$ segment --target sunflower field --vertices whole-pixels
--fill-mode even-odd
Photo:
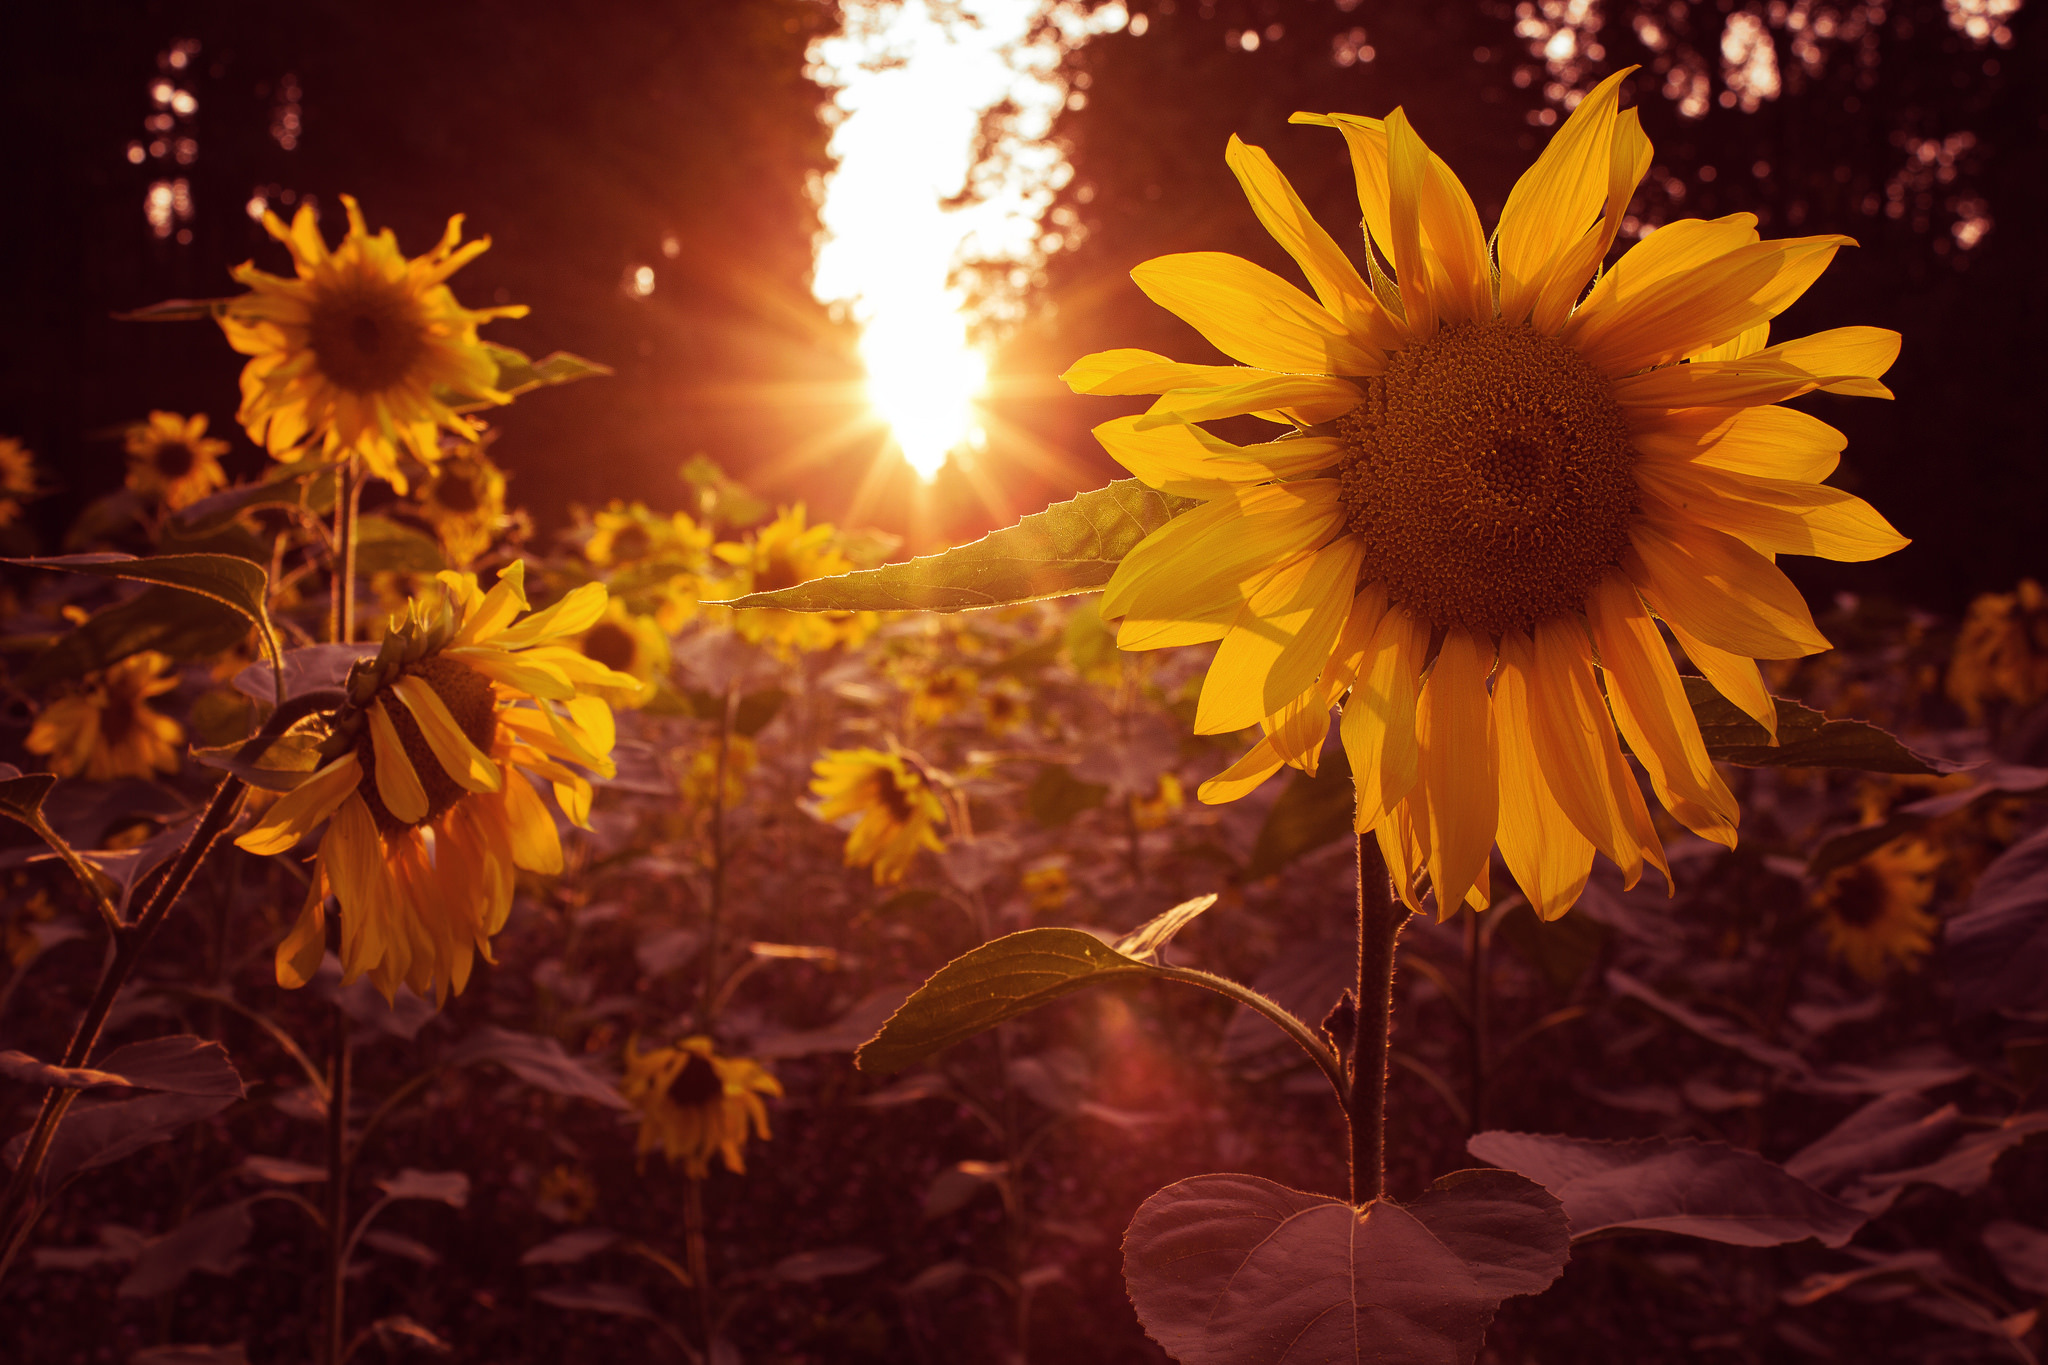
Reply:
[[[363,202],[250,201],[250,259],[177,297],[128,299],[113,325],[209,355],[239,380],[99,431],[120,481],[0,437],[0,1360],[188,1365],[387,1360],[1508,1365],[1512,1362],[2038,1361],[2048,1255],[2048,590],[2010,575],[1941,610],[1882,592],[1810,593],[1905,551],[1914,515],[1856,476],[1863,408],[1894,399],[1900,330],[1794,309],[1854,242],[1823,216],[1639,214],[1665,171],[1646,104],[1688,67],[1576,67],[1502,196],[1474,188],[1397,103],[1291,115],[1342,180],[1337,202],[1237,135],[1213,149],[1262,260],[1197,244],[1130,260],[1129,335],[1065,356],[1059,378],[1117,473],[965,534],[912,545],[732,461],[666,457],[670,494],[522,506],[522,414],[629,383],[624,360],[509,344],[548,332],[508,290],[471,287],[489,241],[459,215],[418,255]],[[1183,21],[1161,3],[1073,8],[1124,45]],[[1342,69],[1374,61],[1363,26],[1316,51]],[[1569,32],[1547,4],[1517,11],[1541,53]],[[1279,20],[1228,30],[1238,55],[1286,41]]]

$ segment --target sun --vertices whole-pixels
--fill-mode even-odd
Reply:
[[[949,309],[932,309],[931,315],[911,323],[901,315],[877,319],[863,336],[860,349],[867,376],[865,386],[869,405],[887,426],[904,459],[923,482],[930,483],[954,453],[981,447],[986,440],[976,409],[989,383],[986,355],[968,344],[959,314]]]

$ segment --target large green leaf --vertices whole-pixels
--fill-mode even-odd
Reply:
[[[1109,947],[1087,932],[1064,927],[1023,930],[989,942],[948,964],[924,984],[856,1054],[861,1070],[886,1074],[914,1064],[972,1036],[1083,987],[1150,974],[1158,970]]]
[[[282,653],[267,611],[268,574],[261,566],[236,556],[215,554],[176,554],[139,557],[114,552],[7,560],[24,567],[43,568],[139,582],[176,589],[214,602],[231,609],[257,630],[261,645],[277,671],[279,700],[283,697]]]
[[[1830,720],[1823,714],[1788,698],[1776,697],[1778,745],[1772,746],[1765,728],[1724,698],[1704,678],[1686,677],[1683,682],[1711,759],[1744,766],[1830,767],[1896,774],[1931,775],[1954,770],[1955,765],[1917,755],[1888,732],[1862,721]]]
[[[151,587],[138,595],[97,612],[80,625],[42,648],[20,675],[21,685],[30,692],[104,668],[144,650],[153,650],[179,661],[206,658],[236,646],[247,637],[248,623],[242,615],[209,600],[166,587]]]
[[[483,342],[484,347],[499,365],[495,388],[513,397],[541,387],[562,384],[589,377],[608,376],[615,372],[608,366],[564,351],[555,351],[537,362],[519,349],[494,342]],[[456,411],[475,411],[494,405],[470,401],[454,403]]]
[[[1052,506],[977,541],[933,555],[741,597],[729,605],[806,611],[899,610],[959,611],[1066,596],[1099,589],[1107,583],[1125,554],[1168,520],[1196,505],[1196,501],[1164,494],[1128,478]]]
[[[199,500],[179,511],[171,520],[183,537],[190,539],[202,537],[230,523],[246,511],[265,506],[304,506],[308,512],[324,516],[332,510],[336,495],[339,461],[308,460],[277,466],[263,481],[231,488]]]

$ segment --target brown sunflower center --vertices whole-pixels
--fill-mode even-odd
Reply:
[[[196,454],[184,441],[161,446],[155,454],[155,463],[160,475],[167,479],[176,480],[189,474],[196,464]]]
[[[140,698],[116,690],[109,692],[99,716],[100,733],[104,744],[110,748],[118,747],[139,728],[141,708],[143,704]]]
[[[914,809],[910,794],[892,772],[879,769],[873,777],[876,799],[896,824],[907,824],[912,817]]]
[[[787,554],[771,553],[766,567],[755,577],[752,590],[756,592],[772,592],[792,587],[806,580]]]
[[[450,471],[437,480],[432,487],[432,499],[448,511],[464,514],[476,511],[480,505],[480,494],[468,474],[458,471]]]
[[[309,342],[322,374],[335,385],[359,396],[380,393],[395,387],[411,373],[426,351],[427,332],[413,299],[402,286],[371,280],[360,280],[316,300],[311,309]]]
[[[673,1103],[686,1108],[702,1107],[723,1095],[724,1084],[716,1069],[708,1059],[698,1053],[693,1052],[670,1086],[668,1096]]]
[[[488,752],[496,735],[495,698],[490,682],[482,675],[458,662],[435,655],[407,668],[406,673],[425,682],[440,698],[463,733],[478,749]],[[421,824],[432,822],[452,807],[467,793],[446,771],[414,719],[408,706],[388,687],[379,695],[427,799],[429,809]],[[354,748],[364,774],[358,788],[381,832],[389,836],[414,827],[392,815],[381,799],[376,784],[376,758],[369,726],[364,724]]]
[[[1629,432],[1608,381],[1574,349],[1520,324],[1466,322],[1445,326],[1435,338],[1394,354],[1384,375],[1365,381],[1366,400],[1337,424],[1348,449],[1340,467],[1341,498],[1349,528],[1365,541],[1362,581],[1381,580],[1392,602],[1435,625],[1497,634],[1581,609],[1590,590],[1623,550],[1637,506]]]
[[[1829,909],[1834,919],[1847,928],[1862,930],[1870,928],[1885,916],[1889,902],[1889,889],[1886,877],[1880,869],[1863,863],[1845,871],[1835,883],[1828,900]]]
[[[617,671],[628,671],[635,655],[635,643],[633,637],[625,628],[614,622],[600,622],[582,640],[582,652],[591,659]]]

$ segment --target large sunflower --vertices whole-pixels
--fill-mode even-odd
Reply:
[[[589,584],[524,619],[523,561],[513,563],[486,594],[471,574],[447,572],[393,621],[377,657],[356,666],[322,754],[330,760],[274,806],[237,844],[254,854],[283,854],[326,820],[306,908],[276,955],[279,984],[296,988],[311,978],[325,949],[325,902],[331,893],[340,905],[341,953],[346,981],[367,972],[388,997],[401,981],[440,1000],[465,986],[475,951],[484,953],[509,912],[515,868],[553,874],[563,865],[556,823],[526,774],[548,780],[563,812],[578,826],[587,823],[593,787],[577,768],[612,776],[613,716],[593,690],[638,685],[560,642],[585,630],[604,612],[604,587]]]
[[[1541,914],[1560,915],[1580,894],[1597,848],[1633,879],[1665,857],[1616,730],[1675,819],[1706,838],[1733,845],[1738,805],[1709,760],[1659,621],[1713,686],[1768,728],[1775,714],[1754,659],[1800,657],[1828,647],[1774,556],[1792,552],[1861,561],[1906,543],[1864,502],[1822,484],[1846,442],[1818,419],[1774,404],[1815,389],[1888,398],[1878,379],[1898,353],[1897,333],[1853,326],[1767,347],[1768,322],[1808,288],[1846,237],[1759,241],[1751,214],[1665,225],[1598,274],[1651,153],[1634,111],[1616,107],[1621,72],[1590,92],[1514,190],[1491,240],[1462,185],[1397,110],[1383,121],[1341,114],[1295,116],[1342,132],[1351,153],[1367,236],[1368,284],[1262,152],[1232,139],[1227,156],[1261,221],[1300,265],[1317,298],[1248,261],[1215,252],[1167,256],[1137,267],[1135,281],[1242,366],[1184,364],[1134,349],[1087,356],[1066,377],[1082,393],[1161,395],[1146,414],[1096,428],[1112,455],[1150,485],[1206,502],[1151,534],[1124,559],[1101,601],[1128,650],[1221,641],[1197,705],[1199,733],[1265,730],[1251,754],[1201,789],[1206,802],[1240,797],[1287,763],[1313,772],[1336,704],[1358,796],[1357,828],[1374,831],[1409,906],[1426,871],[1442,914],[1486,895],[1493,847]],[[1250,413],[1295,429],[1267,445],[1233,446],[1196,424]]]
[[[475,310],[460,305],[444,281],[490,245],[487,237],[461,245],[461,215],[453,216],[439,245],[420,258],[406,259],[388,228],[372,236],[353,197],[343,196],[350,228],[339,247],[329,251],[310,207],[301,207],[289,228],[273,214],[265,214],[264,226],[293,256],[297,278],[285,279],[243,263],[231,272],[251,292],[226,301],[219,320],[233,349],[252,357],[241,374],[242,403],[238,417],[253,439],[279,458],[359,452],[375,474],[403,493],[408,485],[397,458],[403,448],[431,469],[438,458],[437,433],[441,428],[472,441],[480,434],[451,403],[504,403],[510,396],[497,389],[498,365],[477,337],[478,325],[494,318],[525,316],[523,304]]]

